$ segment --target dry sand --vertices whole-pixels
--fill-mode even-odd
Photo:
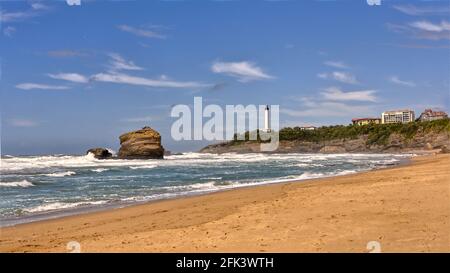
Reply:
[[[49,220],[0,229],[0,252],[67,252],[67,242],[74,241],[81,243],[81,252],[367,252],[368,241],[379,241],[382,252],[450,252],[450,155],[432,155],[415,158],[411,164],[392,168],[351,175],[298,182],[283,183],[231,190],[207,195],[155,202],[131,207]]]

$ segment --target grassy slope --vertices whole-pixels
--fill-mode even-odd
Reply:
[[[351,125],[345,126],[341,125],[333,126],[324,126],[312,131],[306,130],[302,130],[298,127],[287,127],[280,130],[279,134],[280,140],[293,141],[318,142],[339,139],[355,139],[361,136],[368,136],[367,144],[370,145],[376,144],[381,145],[386,145],[390,135],[395,133],[401,135],[405,140],[413,139],[418,133],[440,133],[445,131],[450,133],[450,119],[439,120],[426,122],[414,122],[403,124],[372,124],[360,126],[358,125]],[[238,136],[235,136],[235,140],[231,141],[231,145],[237,145],[246,141],[236,140]],[[246,134],[246,139],[248,139],[248,131]]]

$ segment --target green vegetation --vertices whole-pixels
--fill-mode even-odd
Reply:
[[[418,133],[428,133],[433,132],[438,133],[444,131],[450,132],[450,119],[441,119],[441,120],[422,122],[414,122],[403,124],[399,123],[393,124],[380,124],[358,125],[351,125],[345,126],[341,125],[320,127],[315,130],[303,130],[299,127],[287,127],[280,130],[279,133],[280,140],[293,141],[318,142],[337,139],[355,139],[366,134],[368,138],[367,143],[369,145],[377,144],[382,145],[387,144],[389,137],[395,133],[400,135],[406,140],[410,140]],[[234,140],[231,144],[235,145],[243,142],[238,140],[236,134]],[[248,140],[249,133],[247,131],[245,140]]]

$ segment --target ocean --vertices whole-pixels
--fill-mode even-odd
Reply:
[[[73,214],[110,207],[119,207],[142,202],[210,192],[233,188],[340,175],[355,173],[395,165],[412,156],[411,154],[231,154],[214,154],[186,153],[181,155],[166,156],[164,160],[122,160],[118,159],[102,160],[95,159],[91,154],[81,156],[75,155],[23,156],[5,156],[1,157],[0,202],[0,225],[4,226]]]

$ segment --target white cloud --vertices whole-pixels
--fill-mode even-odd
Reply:
[[[441,21],[441,23],[437,24],[427,21],[417,21],[409,24],[411,26],[420,30],[431,32],[437,32],[450,31],[450,22],[445,21]]]
[[[348,65],[343,62],[339,61],[327,61],[323,63],[326,65],[332,67],[343,69],[348,69],[349,67]]]
[[[79,83],[85,83],[89,82],[89,79],[86,77],[80,74],[74,73],[60,73],[56,74],[48,74],[49,77],[55,79],[64,80]]]
[[[270,79],[274,78],[274,77],[265,73],[262,69],[251,62],[245,61],[240,62],[216,62],[212,64],[211,70],[215,73],[220,73],[224,74],[238,78],[238,80],[242,82],[246,82],[255,80]]]
[[[16,84],[16,88],[24,90],[40,89],[43,90],[64,90],[70,88],[66,86],[56,85],[51,85],[32,83],[22,83],[17,85]]]
[[[373,95],[377,92],[375,90],[371,90],[353,91],[345,92],[336,87],[332,87],[325,89],[325,91],[321,93],[323,97],[327,100],[336,101],[364,101],[375,102],[377,99],[375,95]]]
[[[43,4],[38,2],[35,2],[30,4],[30,8],[26,10],[20,11],[8,12],[0,10],[0,22],[6,23],[9,22],[18,22],[22,21],[38,16],[42,15],[44,12],[50,9],[49,7]]]
[[[414,82],[410,81],[405,81],[398,78],[400,77],[394,76],[393,76],[389,78],[389,81],[396,84],[404,86],[413,87],[417,86],[416,85]]]
[[[358,82],[356,79],[356,77],[350,73],[344,72],[334,71],[336,72],[326,73],[321,73],[317,74],[318,77],[324,79],[333,79],[337,81],[349,84],[357,84]]]
[[[11,26],[8,26],[3,29],[3,34],[6,36],[10,37],[16,32],[16,28]]]
[[[333,72],[332,75],[335,80],[345,83],[354,84],[358,83],[357,82],[356,77],[353,75],[349,73],[343,72]]]
[[[111,73],[100,73],[91,77],[91,80],[102,82],[137,85],[150,87],[183,88],[198,88],[209,87],[211,85],[197,82],[182,82],[170,80],[164,77],[157,79],[151,79],[123,74]]]
[[[194,89],[203,88],[209,88],[214,85],[192,81],[176,81],[171,79],[164,74],[157,78],[148,78],[130,75],[120,72],[120,70],[144,70],[130,61],[127,61],[118,54],[114,53],[109,55],[111,58],[109,71],[102,73],[98,73],[88,77],[77,73],[66,73],[48,74],[46,75],[53,79],[62,80],[83,84],[95,81],[98,82],[104,82],[135,85],[151,87],[168,88],[190,88]],[[23,83],[16,85],[16,88],[27,90],[36,89],[59,90],[68,89],[68,86],[39,84],[35,83]]]
[[[143,68],[136,65],[131,61],[129,61],[125,60],[122,56],[116,53],[110,53],[109,56],[111,58],[110,63],[110,68],[112,71],[127,70],[143,70]]]
[[[32,9],[37,10],[45,10],[49,9],[49,7],[42,3],[38,2],[33,2],[35,3],[31,3],[31,5]]]
[[[405,14],[415,16],[436,15],[445,15],[450,13],[450,8],[447,4],[447,6],[417,6],[413,5],[409,4],[411,5],[397,5],[393,6],[393,8]]]
[[[38,126],[38,123],[34,121],[25,119],[11,119],[9,122],[12,126],[17,127],[33,127]]]
[[[412,22],[408,24],[403,25],[399,25],[388,23],[387,26],[389,29],[395,32],[408,34],[417,39],[436,40],[445,40],[443,39],[450,40],[450,22],[444,20],[439,23],[435,23],[425,20],[421,20],[423,21],[418,21]]]
[[[0,11],[0,22],[6,23],[7,22],[15,22],[22,21],[29,18],[36,16],[35,12],[29,11],[8,12],[6,12]]]
[[[159,33],[149,29],[137,28],[126,25],[120,25],[119,24],[118,29],[125,32],[131,33],[137,36],[149,38],[156,38],[163,39],[166,37],[165,36]]]

